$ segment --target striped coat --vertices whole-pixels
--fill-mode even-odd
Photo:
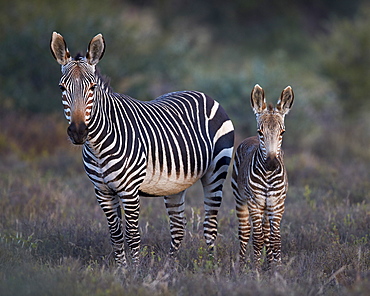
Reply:
[[[72,142],[83,146],[83,159],[86,172],[94,185],[97,199],[107,218],[116,260],[119,265],[126,266],[127,262],[124,249],[124,238],[130,248],[133,261],[137,262],[140,243],[140,235],[138,229],[139,207],[139,195],[164,196],[166,208],[170,218],[171,245],[170,254],[176,253],[183,238],[185,229],[185,218],[184,213],[186,189],[200,179],[204,189],[204,205],[205,209],[204,234],[208,246],[212,250],[217,234],[217,215],[222,199],[222,189],[232,155],[234,136],[233,126],[224,109],[215,101],[203,93],[192,91],[176,92],[164,95],[152,101],[146,102],[136,100],[126,95],[115,93],[111,90],[95,68],[104,53],[105,43],[101,33],[94,37],[90,42],[86,56],[71,57],[63,37],[54,31],[51,41],[51,52],[62,68],[61,86],[65,115],[69,123],[67,132]],[[121,223],[121,205],[123,206],[126,225],[124,232]]]
[[[237,148],[233,167],[232,186],[236,203],[236,211],[239,224],[240,256],[241,263],[246,261],[246,248],[252,231],[253,237],[254,261],[258,269],[262,250],[265,244],[268,262],[281,262],[281,249],[280,224],[284,210],[284,203],[288,187],[288,181],[281,148],[283,134],[285,131],[284,118],[291,108],[294,100],[294,95],[291,87],[285,88],[281,95],[276,108],[266,105],[263,88],[256,84],[251,95],[251,105],[256,115],[258,136],[247,138]]]

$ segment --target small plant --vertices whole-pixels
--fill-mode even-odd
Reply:
[[[311,197],[312,195],[312,190],[311,190],[309,185],[307,185],[304,187],[304,191],[303,195],[307,203],[312,210],[315,210],[316,208],[316,201]]]
[[[34,234],[29,235],[25,238],[22,233],[18,232],[14,234],[4,233],[0,233],[0,241],[4,244],[10,247],[19,247],[26,250],[31,251],[36,250],[38,246],[39,240],[35,240],[34,238]]]

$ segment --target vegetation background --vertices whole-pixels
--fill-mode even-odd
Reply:
[[[205,0],[122,1],[117,0],[97,1],[0,0],[0,127],[0,295],[253,295],[367,295],[370,290],[370,177],[370,115],[370,4],[364,0],[282,0],[278,1],[260,0],[239,1]],[[268,100],[275,103],[282,89],[289,85],[293,87],[296,97],[294,108],[286,119],[287,131],[284,138],[285,160],[288,169],[290,185],[282,227],[282,251],[284,264],[281,269],[256,275],[249,266],[241,271],[238,264],[237,224],[232,193],[228,183],[219,217],[219,234],[214,262],[207,258],[202,233],[202,195],[199,186],[192,187],[187,196],[187,233],[177,261],[171,262],[167,255],[170,240],[168,223],[162,198],[143,198],[140,222],[142,237],[142,260],[138,268],[121,273],[115,269],[105,218],[95,199],[92,186],[84,174],[79,147],[73,147],[67,138],[58,85],[60,71],[48,48],[52,31],[58,31],[65,37],[71,52],[84,51],[90,39],[99,32],[103,33],[107,46],[105,56],[99,65],[103,74],[108,75],[115,90],[147,101],[169,91],[188,89],[204,91],[222,104],[234,122],[237,134],[236,145],[244,138],[255,134],[255,118],[250,108],[249,97],[252,88],[257,82],[265,89]]]

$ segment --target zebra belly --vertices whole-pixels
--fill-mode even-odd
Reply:
[[[189,177],[185,178],[180,176],[180,177],[175,176],[161,175],[157,176],[155,175],[153,176],[147,176],[144,180],[139,189],[141,191],[149,195],[164,196],[176,194],[188,188],[194,184],[200,178],[196,177]]]
[[[165,196],[168,195],[176,194],[188,188],[200,179],[198,176],[184,176],[184,174],[181,174],[178,176],[174,174],[169,175],[165,173],[159,174],[154,174],[148,170],[146,176],[143,182],[140,186],[139,190],[149,195]]]

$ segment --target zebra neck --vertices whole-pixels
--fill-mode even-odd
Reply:
[[[134,115],[133,108],[128,105],[130,105],[125,98],[113,93],[105,93],[103,92],[100,98],[95,101],[90,121],[88,126],[89,132],[88,144],[89,148],[98,152],[105,150],[108,146],[125,147],[132,145],[132,140],[137,129],[137,128],[129,123],[133,121]]]
[[[264,153],[261,147],[259,146],[257,150],[255,151],[252,162],[252,167],[256,170],[257,170],[267,176],[277,172],[277,171],[281,171],[283,165],[280,156],[276,158],[277,167],[273,170],[269,170],[267,164],[267,160],[264,155]]]

